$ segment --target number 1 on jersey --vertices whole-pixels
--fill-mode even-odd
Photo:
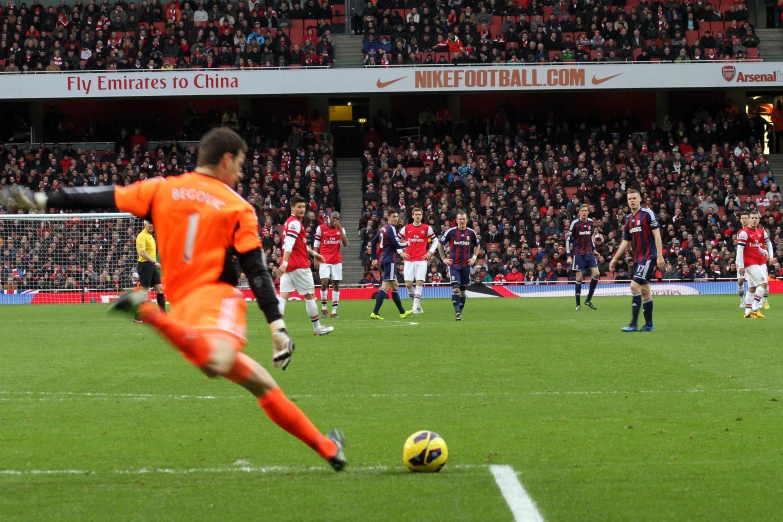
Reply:
[[[200,215],[199,213],[193,213],[188,216],[188,225],[185,242],[183,262],[189,263],[191,261],[196,239]]]

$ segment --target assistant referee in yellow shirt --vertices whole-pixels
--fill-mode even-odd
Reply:
[[[140,290],[147,293],[151,287],[155,288],[157,304],[162,312],[166,312],[165,305],[166,302],[159,271],[162,266],[156,260],[156,243],[153,236],[154,226],[150,221],[144,220],[144,228],[137,236],[135,242],[138,255],[138,260],[137,271],[139,275]]]

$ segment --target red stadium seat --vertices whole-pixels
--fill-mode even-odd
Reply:
[[[291,21],[291,36],[293,42],[293,36],[296,34],[300,35],[300,36],[304,34],[304,21],[297,19]]]
[[[642,51],[642,49],[634,49],[632,52],[634,61],[641,55]]]
[[[758,48],[747,48],[746,58],[751,59],[757,59],[760,57],[759,50]]]
[[[157,31],[162,34],[163,33],[165,32],[165,23],[163,22],[154,22],[154,24],[153,25],[156,30]]]
[[[490,31],[493,39],[498,33],[502,33],[502,24],[503,18],[500,16],[492,16],[490,27]]]
[[[692,31],[686,31],[686,40],[688,45],[691,46],[700,38],[699,31],[694,30]]]
[[[336,4],[331,7],[333,12],[332,17],[332,25],[341,25],[345,24],[345,4]]]
[[[435,51],[434,54],[434,58],[437,63],[439,61],[441,57],[445,57],[446,62],[450,62],[450,55],[449,51]]]
[[[172,65],[172,66],[176,64],[176,59],[173,57],[163,57],[162,61],[163,63],[163,65]]]

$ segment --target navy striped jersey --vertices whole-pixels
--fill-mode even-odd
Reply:
[[[400,243],[397,239],[397,233],[394,227],[389,224],[385,224],[379,231],[373,239],[371,245],[372,259],[379,259],[380,264],[396,263],[397,250],[407,247],[407,243]]]
[[[589,218],[584,222],[576,218],[571,224],[566,242],[566,251],[567,255],[581,255],[592,254],[594,250],[593,236],[594,230],[593,220]]]
[[[624,240],[630,241],[633,251],[633,259],[636,264],[657,258],[657,252],[654,237],[652,231],[659,228],[657,217],[653,211],[647,208],[642,208],[633,215],[626,216],[624,225],[623,236]]]
[[[445,245],[449,245],[449,256],[453,263],[452,266],[457,267],[467,267],[469,261],[473,254],[473,249],[479,245],[478,239],[475,231],[469,228],[462,230],[456,227],[452,227],[441,236],[440,241]]]

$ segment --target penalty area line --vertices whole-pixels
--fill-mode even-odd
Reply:
[[[501,492],[513,515],[516,522],[543,522],[544,520],[532,499],[526,491],[519,480],[513,467],[509,465],[491,465],[489,468]]]

